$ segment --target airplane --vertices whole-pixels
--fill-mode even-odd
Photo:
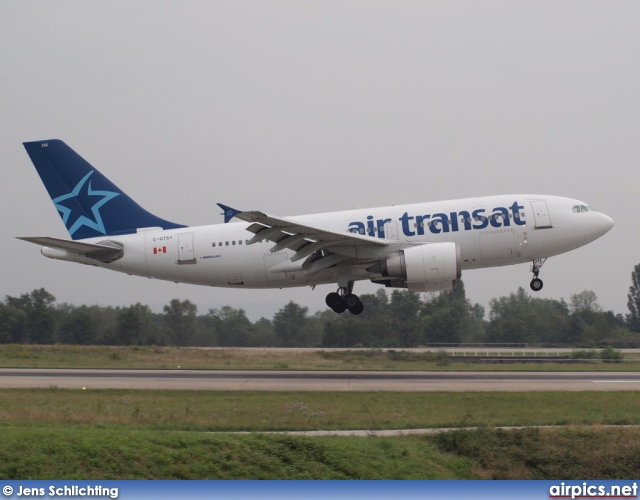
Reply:
[[[601,237],[614,226],[613,219],[578,200],[550,195],[509,194],[287,217],[269,215],[259,211],[243,211],[219,203],[225,223],[195,227],[170,222],[146,211],[62,141],[54,139],[23,143],[71,238],[27,237],[18,238],[42,246],[41,253],[49,258],[96,266],[133,275],[184,283],[221,287],[266,289],[337,284],[337,290],[326,295],[326,305],[338,314],[348,310],[356,316],[364,311],[363,303],[353,291],[355,281],[368,279],[376,284],[418,292],[433,292],[453,289],[463,270],[531,263],[531,289],[538,292],[544,285],[538,274],[547,258],[578,248]]]

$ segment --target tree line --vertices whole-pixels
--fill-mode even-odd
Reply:
[[[336,314],[329,309],[310,315],[308,309],[292,301],[285,305],[270,319],[249,320],[244,310],[225,306],[199,315],[195,303],[173,299],[159,314],[140,303],[126,307],[78,306],[57,303],[54,295],[41,288],[17,297],[7,296],[0,306],[0,343],[107,345],[146,345],[246,347],[351,347],[394,348],[469,343],[516,343],[534,345],[564,345],[580,347],[593,347],[603,340],[612,338],[636,340],[640,346],[640,263],[634,269],[628,296],[629,313],[625,316],[601,309],[594,292],[587,290],[570,296],[570,301],[534,298],[521,287],[514,293],[490,300],[488,320],[483,306],[471,302],[466,295],[463,281],[459,281],[454,289],[425,297],[413,292],[394,290],[390,295],[383,288],[372,294],[360,295],[365,311],[359,316]]]

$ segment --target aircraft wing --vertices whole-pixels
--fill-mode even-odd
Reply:
[[[85,256],[103,262],[111,262],[122,256],[123,251],[123,247],[113,242],[90,243],[79,241],[69,240],[50,237],[18,237],[16,238],[46,247],[84,255]]]
[[[246,229],[256,235],[247,242],[251,244],[264,240],[268,240],[277,244],[269,250],[275,252],[286,248],[296,252],[290,261],[297,261],[310,255],[316,251],[326,249],[336,256],[331,259],[336,262],[348,259],[356,260],[364,258],[371,254],[385,253],[389,251],[388,246],[398,244],[385,239],[348,232],[339,232],[298,222],[294,220],[268,215],[259,211],[239,211],[221,204],[217,204],[224,210],[225,223],[235,217],[251,224]]]

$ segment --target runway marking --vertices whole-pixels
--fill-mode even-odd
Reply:
[[[640,380],[594,380],[591,382],[596,383],[640,383]]]

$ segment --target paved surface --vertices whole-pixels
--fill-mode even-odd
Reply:
[[[460,430],[476,430],[480,427],[461,427],[459,428],[436,428],[414,429],[380,430],[327,430],[305,431],[274,431],[260,432],[260,434],[279,435],[316,436],[343,436],[366,437],[372,436],[379,437],[398,437],[415,435],[436,434]],[[491,427],[491,429],[495,429],[510,431],[510,430],[533,429],[566,429],[568,426],[554,425],[543,425],[541,426],[505,426]],[[637,428],[640,426],[634,425],[598,425],[597,428]],[[251,432],[210,432],[206,434],[237,434],[242,435],[255,434]],[[592,429],[593,426],[585,425],[583,426],[571,426],[575,429]]]
[[[43,388],[52,387],[78,389],[105,389],[109,388],[138,389],[280,391],[389,391],[400,392],[453,391],[457,392],[470,391],[614,391],[623,390],[640,391],[640,372],[623,372],[611,373],[589,372],[556,373],[524,372],[513,373],[505,372],[393,372],[367,371],[353,372],[321,371],[213,371],[159,370],[15,369],[0,369],[0,388]]]
[[[397,348],[348,348],[286,347],[280,347],[276,348],[268,347],[189,347],[185,349],[216,350],[221,350],[223,351],[234,350],[254,352],[289,352],[298,353],[323,351],[328,352],[360,351],[364,352],[379,351],[384,352],[392,350],[418,353],[429,352],[436,352],[440,350],[445,350],[450,353],[474,352],[494,354],[499,353],[511,354],[512,353],[543,354],[547,353],[554,354],[569,354],[575,351],[575,348],[559,348],[555,347],[543,348],[522,347],[522,343],[512,347],[496,347],[481,345],[467,344],[461,347],[435,346],[427,347]],[[640,348],[623,348],[618,350],[624,353],[633,353],[640,354]]]

